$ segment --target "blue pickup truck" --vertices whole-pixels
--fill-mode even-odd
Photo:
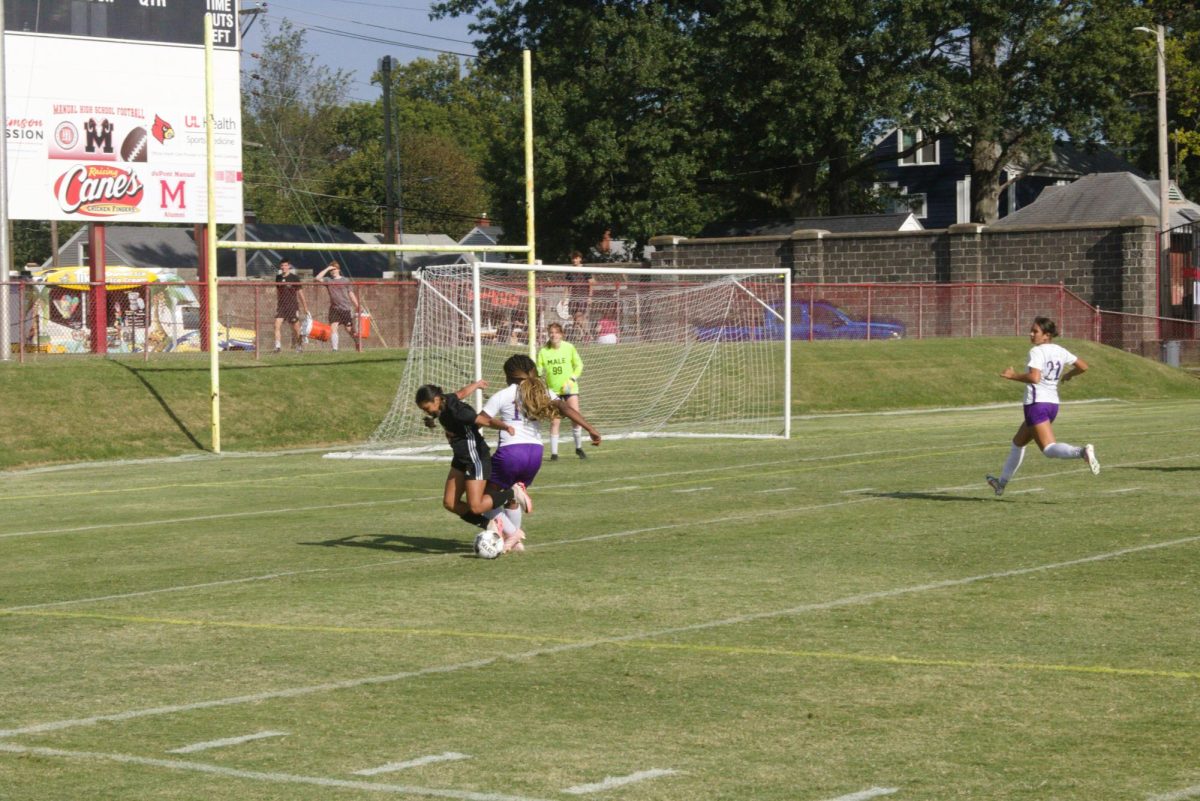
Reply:
[[[885,340],[902,338],[905,333],[904,323],[892,320],[873,319],[869,322],[857,319],[827,301],[815,301],[810,305],[808,301],[795,301],[792,305],[792,340],[808,340],[811,335],[814,340],[849,339],[860,339]],[[773,311],[764,311],[763,326],[697,325],[695,329],[696,338],[701,341],[716,341],[779,340],[784,338],[784,323]]]

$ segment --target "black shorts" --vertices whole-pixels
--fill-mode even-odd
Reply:
[[[331,326],[339,324],[344,324],[348,329],[353,329],[354,321],[354,312],[350,309],[342,309],[331,305],[328,312],[328,321]]]
[[[297,304],[277,304],[275,318],[290,322],[297,322],[299,319],[299,309]]]
[[[491,463],[490,450],[487,445],[473,441],[451,443],[453,456],[450,468],[462,471],[468,480],[489,480],[491,475]]]

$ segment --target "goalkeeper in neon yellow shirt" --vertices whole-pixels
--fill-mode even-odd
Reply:
[[[578,381],[583,369],[583,363],[574,346],[564,340],[564,328],[558,323],[551,323],[547,328],[549,341],[538,351],[536,363],[539,373],[544,379],[548,388],[561,398],[575,411],[579,411],[579,392]],[[558,460],[558,446],[560,417],[553,417],[550,426],[551,461]],[[576,424],[573,428],[575,453],[581,460],[587,456],[582,448],[582,428]]]

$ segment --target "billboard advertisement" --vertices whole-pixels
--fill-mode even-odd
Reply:
[[[5,0],[7,190],[10,218],[88,222],[205,222],[207,215],[206,130],[203,28],[205,13],[213,17],[213,37],[215,197],[218,223],[236,223],[242,221],[241,114],[236,0]]]

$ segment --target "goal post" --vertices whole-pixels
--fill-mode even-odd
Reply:
[[[390,408],[363,450],[346,456],[383,458],[413,456],[445,447],[441,432],[428,430],[414,401],[417,388],[430,383],[450,392],[482,377],[490,383],[489,393],[503,387],[502,363],[512,354],[534,352],[545,343],[548,324],[557,322],[580,355],[584,368],[579,380],[581,412],[608,438],[669,436],[783,438],[790,436],[791,374],[791,271],[778,269],[711,269],[680,271],[634,267],[586,267],[481,263],[427,268],[420,273],[418,298],[408,359]]]

